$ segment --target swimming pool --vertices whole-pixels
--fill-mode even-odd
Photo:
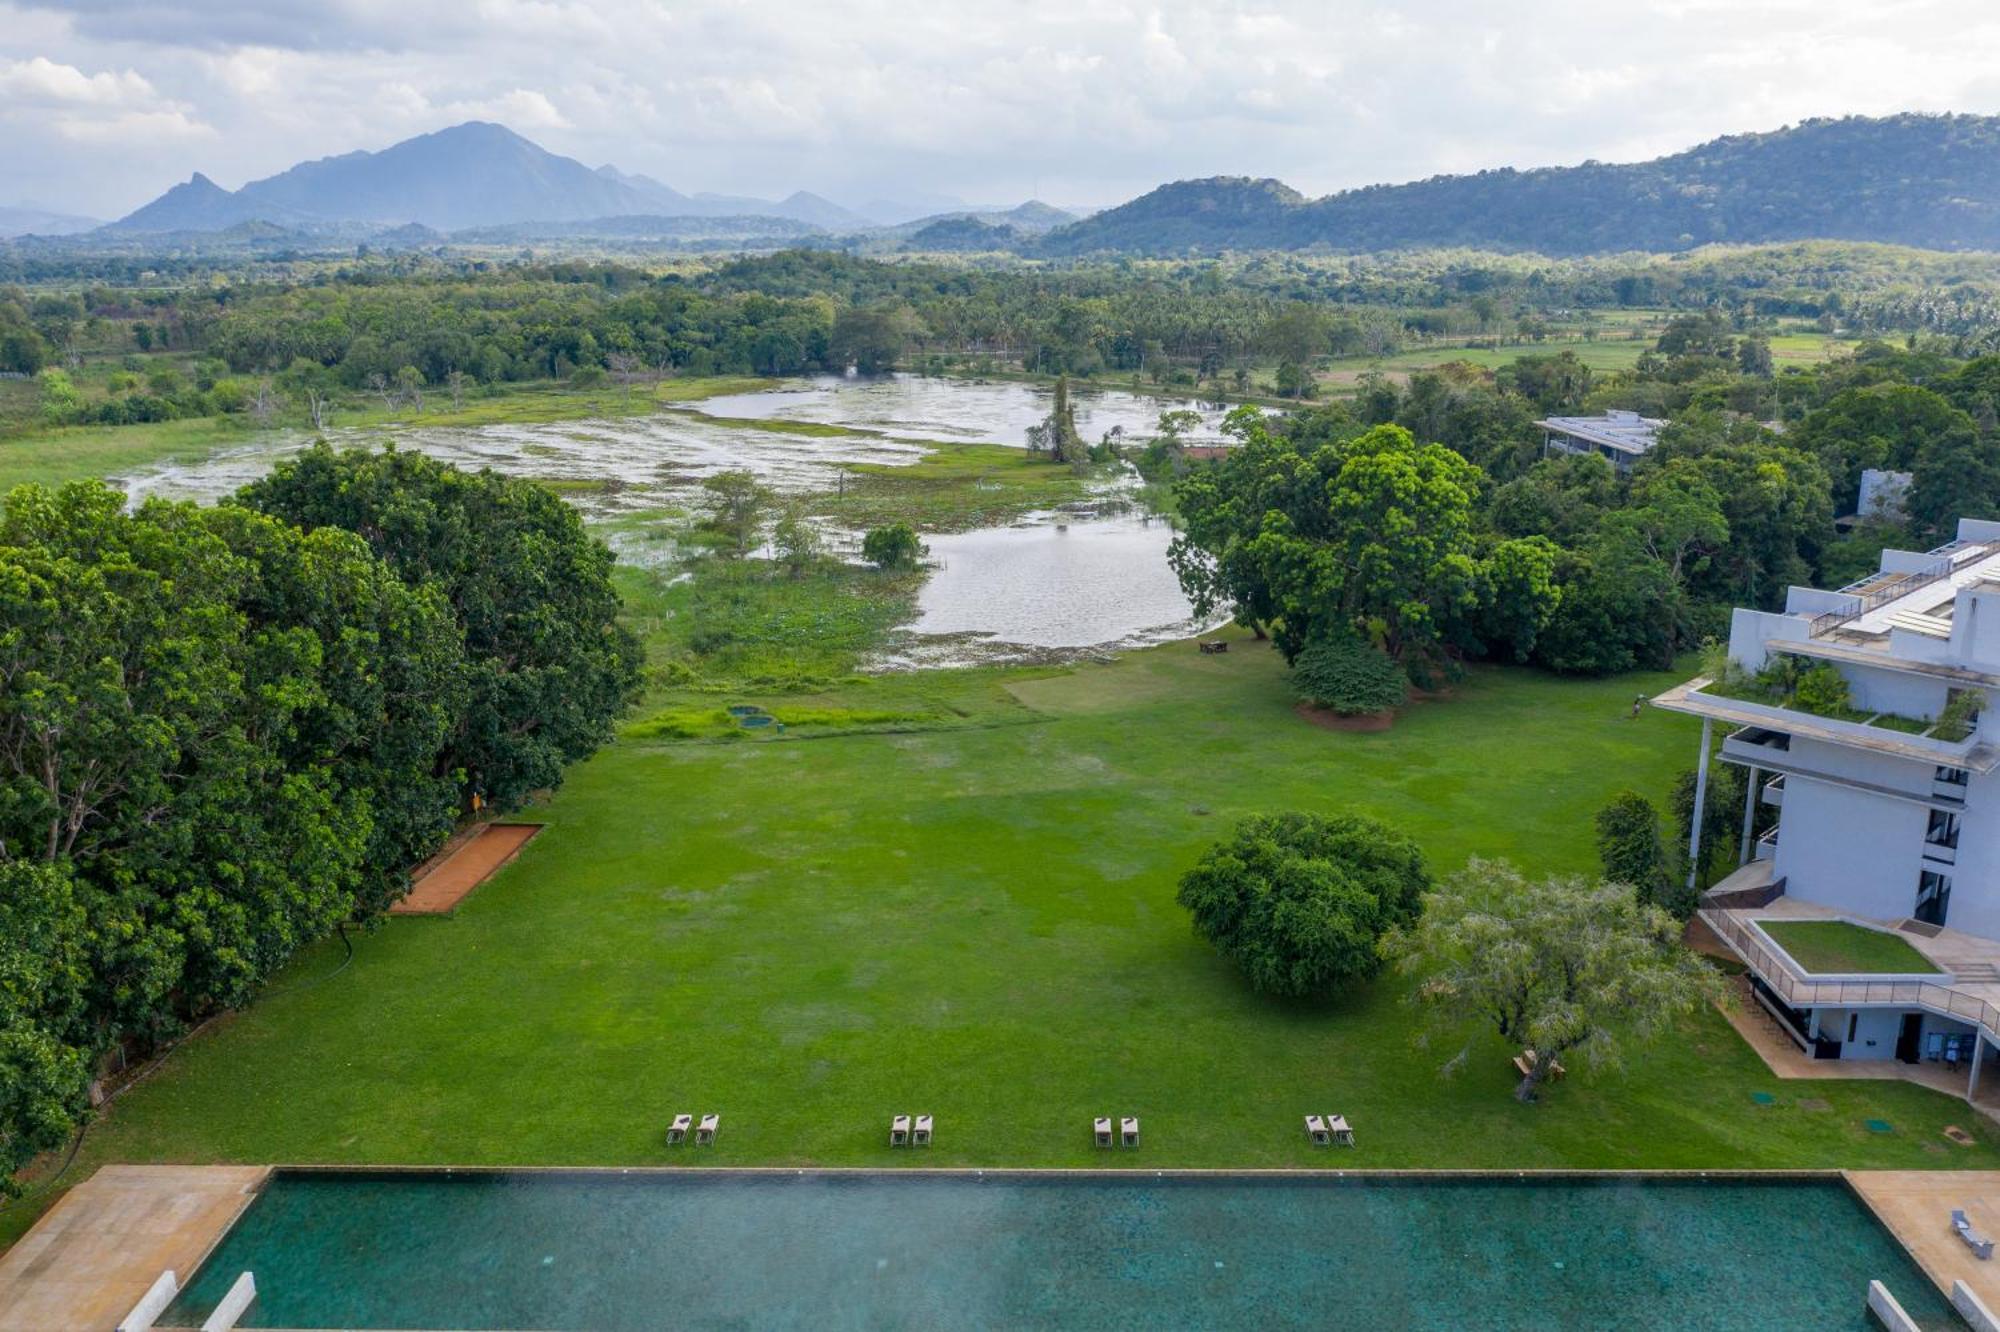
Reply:
[[[1963,1326],[1904,1251],[1838,1178],[1714,1178],[763,1172],[277,1172],[168,1313],[166,1325],[196,1326],[242,1270],[254,1271],[260,1293],[244,1328],[632,1329],[668,1327],[1202,1327],[1867,1329],[1866,1281],[1881,1278],[1926,1330]]]

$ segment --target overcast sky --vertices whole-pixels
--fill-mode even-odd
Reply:
[[[1325,0],[1113,2],[1090,0],[301,0],[0,0],[0,199],[115,217],[199,169],[229,188],[311,158],[388,143],[474,117],[501,121],[555,151],[654,175],[679,189],[776,195],[809,188],[846,203],[947,194],[975,202],[1111,203],[1170,179],[1219,174],[1276,175],[1308,193],[1480,168],[1646,158],[1728,132],[1773,128],[1808,116],[1919,110],[2000,112],[2000,6],[1986,0],[1413,0],[1388,5]]]

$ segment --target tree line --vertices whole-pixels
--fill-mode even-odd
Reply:
[[[99,482],[15,489],[0,505],[0,1181],[63,1140],[87,1112],[108,1055],[141,1055],[213,1013],[242,1003],[305,945],[384,910],[407,889],[409,869],[439,849],[467,810],[511,810],[604,742],[639,681],[640,649],[619,623],[608,549],[585,533],[574,510],[532,483],[458,470],[403,452],[336,454],[322,445],[214,508],[151,500],[128,512],[121,494]]]
[[[1635,370],[1598,376],[1570,354],[1525,357],[1495,373],[1465,365],[1365,384],[1353,399],[1272,419],[1242,408],[1227,425],[1242,443],[1220,462],[1188,465],[1169,444],[1140,459],[1155,475],[1179,473],[1174,496],[1184,527],[1171,552],[1185,589],[1201,611],[1223,608],[1271,635],[1291,661],[1315,643],[1354,640],[1387,655],[1421,684],[1447,678],[1463,660],[1531,661],[1556,672],[1590,674],[1670,666],[1676,654],[1725,635],[1732,607],[1780,608],[1789,584],[1842,585],[1873,570],[1884,546],[1929,548],[1950,539],[1959,517],[2000,514],[2000,356],[1961,358],[1919,339],[1901,347],[1878,343],[1818,367],[1773,373],[1768,348],[1707,313],[1674,321]],[[1543,456],[1538,415],[1619,406],[1674,413],[1653,448],[1623,472],[1596,455]],[[1906,471],[1913,479],[1900,508],[1856,514],[1863,469]]]

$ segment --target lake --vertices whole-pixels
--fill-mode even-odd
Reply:
[[[746,469],[774,488],[790,491],[831,488],[841,467],[854,464],[912,465],[925,454],[924,441],[1025,446],[1027,429],[1049,413],[1053,392],[1037,385],[896,375],[873,379],[818,377],[763,391],[724,395],[640,416],[459,427],[408,425],[333,430],[336,446],[373,445],[389,441],[460,466],[563,483],[611,483],[570,496],[587,517],[602,519],[647,511],[719,471]],[[905,640],[884,665],[906,667],[1069,655],[1184,637],[1200,629],[1165,560],[1170,527],[1113,503],[1032,516],[1010,526],[928,538],[935,567]],[[116,478],[134,500],[153,495],[214,503],[310,445],[303,432],[274,432],[266,438],[222,449],[197,462],[160,462]],[[1184,400],[1081,388],[1072,395],[1080,434],[1094,440],[1113,430],[1148,438],[1161,412],[1184,408],[1202,413],[1201,433],[1215,434],[1224,413]],[[812,436],[758,428],[759,419],[834,425],[876,434]],[[663,547],[634,540],[615,543],[631,558]]]

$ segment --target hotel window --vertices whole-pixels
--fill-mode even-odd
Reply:
[[[1958,842],[1961,816],[1956,812],[1937,810],[1930,810],[1925,840],[1927,844],[1945,848],[1956,849]]]
[[[1945,924],[1951,887],[1951,878],[1947,875],[1928,870],[1920,872],[1919,889],[1913,915],[1916,920],[1929,924],[1941,926]]]
[[[1969,782],[1969,771],[1961,768],[1946,766],[1939,766],[1935,768],[1934,779],[1935,783],[1959,786],[1966,786]]]

